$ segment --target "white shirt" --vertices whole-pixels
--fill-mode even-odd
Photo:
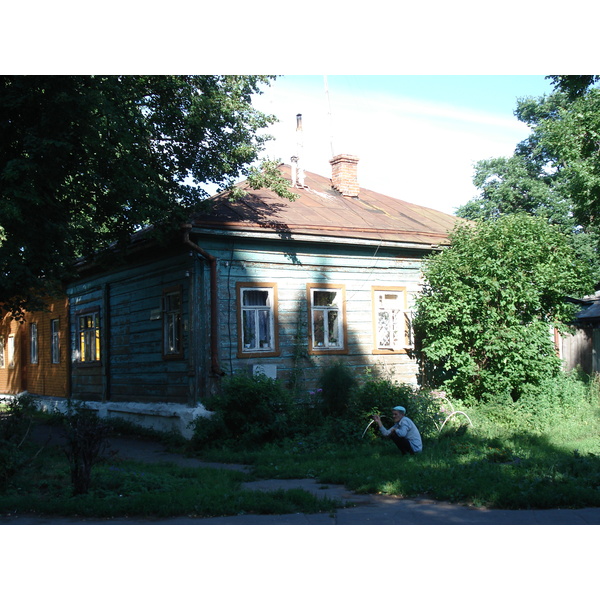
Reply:
[[[389,430],[380,425],[380,430],[383,435],[387,437],[395,430],[399,437],[405,437],[409,442],[414,452],[418,452],[422,451],[422,440],[419,432],[416,426],[412,420],[405,416],[397,423],[395,423]]]

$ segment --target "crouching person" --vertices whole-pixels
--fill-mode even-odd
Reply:
[[[421,436],[416,426],[412,420],[405,416],[406,410],[401,406],[397,406],[392,409],[392,416],[394,423],[390,429],[386,429],[383,425],[379,415],[373,415],[373,419],[379,427],[380,431],[385,437],[389,437],[403,454],[414,454],[422,451],[422,441]]]

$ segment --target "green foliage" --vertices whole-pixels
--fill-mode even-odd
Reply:
[[[515,433],[541,433],[561,421],[568,422],[573,419],[577,419],[580,413],[588,412],[593,403],[590,385],[582,380],[577,372],[565,373],[561,371],[555,376],[542,381],[537,385],[526,385],[518,403],[505,404],[501,403],[492,403],[480,408],[480,418],[484,420],[481,425],[486,421],[492,423],[494,428],[500,428],[505,431]]]
[[[433,387],[443,386],[456,398],[471,404],[482,402],[500,403],[521,398],[528,386],[536,386],[559,373],[561,364],[554,349],[550,328],[569,322],[573,315],[573,307],[564,301],[565,296],[585,293],[591,286],[588,271],[577,261],[572,248],[562,233],[542,219],[520,214],[506,215],[492,221],[460,225],[451,234],[451,247],[434,256],[426,263],[424,272],[426,283],[423,294],[416,302],[415,332],[419,341],[418,354],[427,383]]]
[[[327,366],[323,369],[320,379],[320,386],[323,400],[322,405],[323,411],[326,416],[335,416],[342,419],[348,415],[350,406],[349,403],[352,392],[357,384],[356,379],[351,369],[344,363],[340,361]]]
[[[65,451],[70,466],[73,495],[87,494],[90,488],[93,467],[101,460],[103,451],[107,449],[107,438],[112,428],[96,414],[89,410],[82,403],[71,406],[64,420],[66,444]]]
[[[600,279],[600,233],[596,216],[600,210],[600,156],[598,151],[600,124],[600,89],[591,86],[599,81],[598,76],[552,76],[557,91],[549,96],[519,99],[515,113],[517,118],[531,128],[532,134],[518,145],[513,156],[482,160],[476,164],[474,182],[480,191],[478,196],[457,210],[457,215],[472,220],[488,220],[507,214],[524,213],[545,218],[549,223],[557,225],[568,235],[577,255],[593,271],[596,282]]]
[[[27,452],[24,445],[29,435],[35,410],[33,399],[29,396],[24,394],[8,400],[4,408],[0,413],[0,488],[4,488],[13,477],[27,466],[34,457]]]
[[[298,198],[298,195],[290,191],[289,182],[283,176],[277,167],[279,166],[279,162],[274,160],[263,160],[259,167],[250,167],[248,171],[248,177],[247,181],[250,188],[255,189],[267,188],[273,190],[280,196],[289,200],[293,201]],[[231,199],[241,199],[246,195],[247,191],[241,187],[230,187]]]
[[[231,443],[245,447],[251,447],[281,438],[289,434],[291,426],[292,400],[289,393],[278,380],[271,379],[263,375],[234,375],[224,381],[222,393],[206,399],[202,402],[206,408],[214,413],[211,417],[200,417],[194,421],[194,442],[199,447],[216,443]]]
[[[22,308],[39,308],[46,292],[55,292],[54,282],[70,274],[74,258],[93,255],[112,242],[125,243],[132,232],[152,223],[157,234],[187,219],[189,211],[209,196],[202,185],[215,184],[225,189],[243,176],[273,184],[284,194],[290,193],[274,175],[272,167],[252,168],[269,136],[258,133],[276,119],[253,108],[252,99],[273,78],[265,76],[205,75],[195,76],[6,76],[0,77],[0,270],[3,274],[0,290],[0,303],[17,315]]]
[[[546,77],[547,79],[551,79],[555,88],[556,89],[568,94],[569,99],[573,100],[582,95],[593,85],[600,81],[600,76],[596,75],[554,75]]]
[[[51,447],[14,475],[0,495],[0,512],[51,514],[85,517],[149,517],[189,516],[206,517],[250,513],[311,512],[335,509],[334,502],[317,500],[301,490],[265,493],[241,489],[241,482],[256,478],[316,478],[323,484],[341,484],[359,493],[392,494],[398,497],[421,497],[505,509],[542,508],[575,508],[600,505],[600,401],[598,381],[574,372],[531,391],[530,409],[522,403],[507,406],[480,405],[469,411],[474,427],[443,430],[440,436],[430,439],[418,456],[402,457],[394,445],[380,439],[366,440],[352,434],[348,420],[341,426],[335,419],[326,419],[308,435],[289,437],[251,448],[239,444],[202,449],[202,459],[251,464],[252,474],[228,469],[182,468],[172,464],[142,464],[110,456],[96,466],[88,494],[72,495],[69,488],[70,470],[63,452]],[[391,407],[398,401],[393,384],[374,381],[364,399],[365,407],[380,395]],[[407,391],[401,402],[409,406],[410,395]],[[538,409],[533,419],[526,410]],[[35,452],[33,443],[26,452]]]
[[[28,472],[17,475],[14,484],[0,496],[0,512],[34,512],[38,514],[93,518],[144,517],[149,519],[181,516],[202,518],[207,517],[232,516],[246,513],[267,514],[332,511],[340,504],[330,499],[320,499],[302,490],[279,490],[265,492],[241,489],[241,483],[252,478],[244,473],[227,469],[177,467],[172,464],[146,464],[113,459],[97,465],[88,493],[74,496],[69,493],[69,470],[61,453],[45,452]]]
[[[351,405],[352,412],[359,421],[366,424],[372,414],[378,413],[389,418],[391,409],[395,406],[400,405],[406,409],[406,414],[413,420],[423,438],[431,438],[437,436],[441,416],[440,409],[440,402],[427,390],[415,390],[409,385],[396,383],[386,379],[370,379],[357,389],[352,398]]]
[[[536,134],[545,151],[551,158],[553,164],[558,167],[557,184],[564,195],[573,199],[574,213],[580,224],[597,227],[596,217],[600,212],[600,157],[598,152],[600,141],[600,90],[594,88],[575,100],[570,105],[559,110],[554,118],[544,120],[539,122],[536,128]]]

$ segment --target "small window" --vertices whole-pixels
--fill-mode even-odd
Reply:
[[[30,323],[29,327],[30,339],[30,364],[38,364],[38,332],[37,323]]]
[[[59,319],[53,319],[50,321],[51,341],[51,363],[56,364],[60,363],[60,337],[59,330],[60,324]]]
[[[180,286],[163,291],[163,358],[181,358],[183,353],[182,334],[182,294]]]
[[[100,361],[100,324],[99,313],[95,312],[79,316],[77,321],[78,327],[78,360],[81,362],[91,362]]]
[[[345,307],[345,290],[343,286],[330,284],[307,284],[310,321],[309,334],[309,350],[314,353],[343,353],[347,351],[346,340]]]
[[[7,356],[8,368],[15,368],[15,338],[14,334],[10,334],[8,338],[7,349]]]
[[[5,368],[5,355],[4,338],[0,336],[0,368]]]
[[[272,356],[278,354],[277,329],[277,289],[275,284],[249,284],[237,283],[239,340],[238,349],[238,356]]]
[[[406,309],[406,289],[401,287],[393,288],[373,288],[373,314],[375,343],[375,352],[404,352],[408,349],[413,347],[412,330],[412,312]]]

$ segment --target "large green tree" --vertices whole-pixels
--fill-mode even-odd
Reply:
[[[592,86],[598,80],[597,76],[552,76],[558,91],[540,98],[526,98],[518,100],[515,115],[531,128],[531,135],[518,145],[513,156],[496,158],[479,161],[475,167],[474,183],[480,191],[479,195],[458,210],[456,215],[473,220],[497,218],[502,215],[522,212],[544,218],[570,236],[571,242],[582,260],[592,264],[600,282],[600,225],[598,221],[600,213],[600,90]]]
[[[444,385],[453,395],[468,402],[518,400],[529,385],[534,385],[560,371],[560,361],[554,349],[551,329],[569,322],[573,314],[573,306],[564,301],[566,295],[588,292],[592,281],[585,264],[580,261],[564,233],[543,218],[522,214],[512,214],[485,221],[461,224],[451,233],[451,246],[426,261],[424,293],[417,301],[415,328],[419,344],[418,353],[428,385]]]
[[[260,76],[2,76],[0,82],[0,307],[15,312],[38,307],[44,294],[69,272],[75,256],[92,254],[110,243],[124,243],[135,230],[147,225],[177,223],[208,196],[202,184],[226,187],[242,176],[251,176],[257,185],[267,182],[289,197],[289,193],[272,168],[266,172],[254,166],[267,138],[259,132],[275,119],[252,108],[252,99],[272,78]]]

